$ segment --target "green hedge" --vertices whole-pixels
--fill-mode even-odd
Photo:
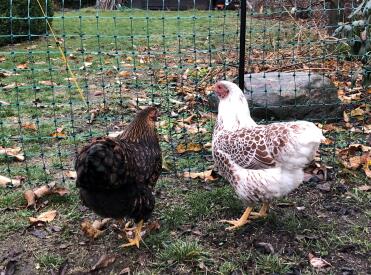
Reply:
[[[48,28],[46,21],[38,3],[37,0],[0,0],[0,46],[11,43],[18,42],[24,40],[30,40],[36,38],[34,35],[42,35],[48,32]],[[52,17],[54,13],[53,4],[52,0],[39,0],[48,17]],[[48,18],[50,25],[53,18]],[[29,15],[30,19],[27,19]]]
[[[93,6],[96,4],[96,0],[58,0],[54,0],[54,2],[59,9],[64,8],[68,8],[77,9],[86,7]]]

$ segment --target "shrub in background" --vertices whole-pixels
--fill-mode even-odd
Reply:
[[[96,0],[54,0],[55,6],[59,9],[66,8],[77,9],[86,7],[93,6],[96,4]]]
[[[343,40],[350,48],[349,54],[352,58],[356,59],[361,60],[364,66],[361,70],[355,73],[354,77],[355,79],[360,72],[363,76],[363,84],[365,88],[371,88],[371,41],[370,37],[371,31],[371,1],[367,0],[363,0],[362,2],[353,12],[348,18],[350,22],[340,23],[338,27],[335,31],[333,35]]]
[[[41,10],[37,0],[0,0],[0,46],[11,43],[18,42],[24,40],[30,40],[38,37],[38,35],[42,35],[47,33],[48,29],[44,15]],[[53,17],[54,12],[52,0],[39,0],[45,12],[48,17]],[[50,25],[53,18],[48,18]]]

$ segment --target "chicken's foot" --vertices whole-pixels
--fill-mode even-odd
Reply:
[[[227,228],[225,229],[227,230],[232,230],[240,227],[244,225],[249,222],[250,222],[249,219],[250,213],[252,212],[252,208],[251,207],[247,207],[240,219],[236,220],[222,220],[219,222],[225,222],[230,224],[233,225]]]
[[[260,208],[259,212],[251,212],[250,215],[250,219],[252,219],[265,218],[268,214],[269,207],[269,203],[265,202],[262,205],[261,210]]]
[[[133,239],[128,238],[129,242],[125,244],[121,245],[121,247],[127,247],[136,245],[139,249],[139,244],[141,240],[141,230],[143,226],[143,220],[141,220],[136,226],[134,230],[135,235]],[[127,231],[127,230],[126,226],[124,230]]]

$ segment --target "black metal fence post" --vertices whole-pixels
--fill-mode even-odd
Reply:
[[[238,74],[239,86],[242,91],[244,88],[244,78],[245,58],[245,53],[246,33],[246,0],[241,0],[240,5],[240,42],[239,63],[239,72]]]

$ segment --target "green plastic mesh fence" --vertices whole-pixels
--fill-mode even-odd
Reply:
[[[369,2],[343,1],[247,1],[247,24],[240,27],[241,9],[238,1],[169,1],[97,1],[0,0],[0,173],[6,185],[18,185],[17,181],[10,182],[6,179],[24,180],[26,184],[37,185],[54,181],[62,184],[73,179],[73,160],[78,149],[93,137],[117,134],[133,117],[137,110],[149,105],[158,105],[162,113],[159,125],[164,161],[164,173],[190,178],[212,179],[211,137],[218,103],[212,92],[214,83],[221,78],[237,82],[239,65],[244,64],[243,74],[246,95],[249,100],[254,118],[260,123],[301,119],[318,122],[328,139],[321,149],[321,158],[330,166],[348,165],[352,169],[367,170],[367,161],[357,166],[343,160],[338,152],[352,144],[365,144],[370,131],[369,102],[369,25],[370,21]],[[240,31],[246,32],[245,59],[240,61]],[[362,148],[354,147],[354,156],[362,156]]]

